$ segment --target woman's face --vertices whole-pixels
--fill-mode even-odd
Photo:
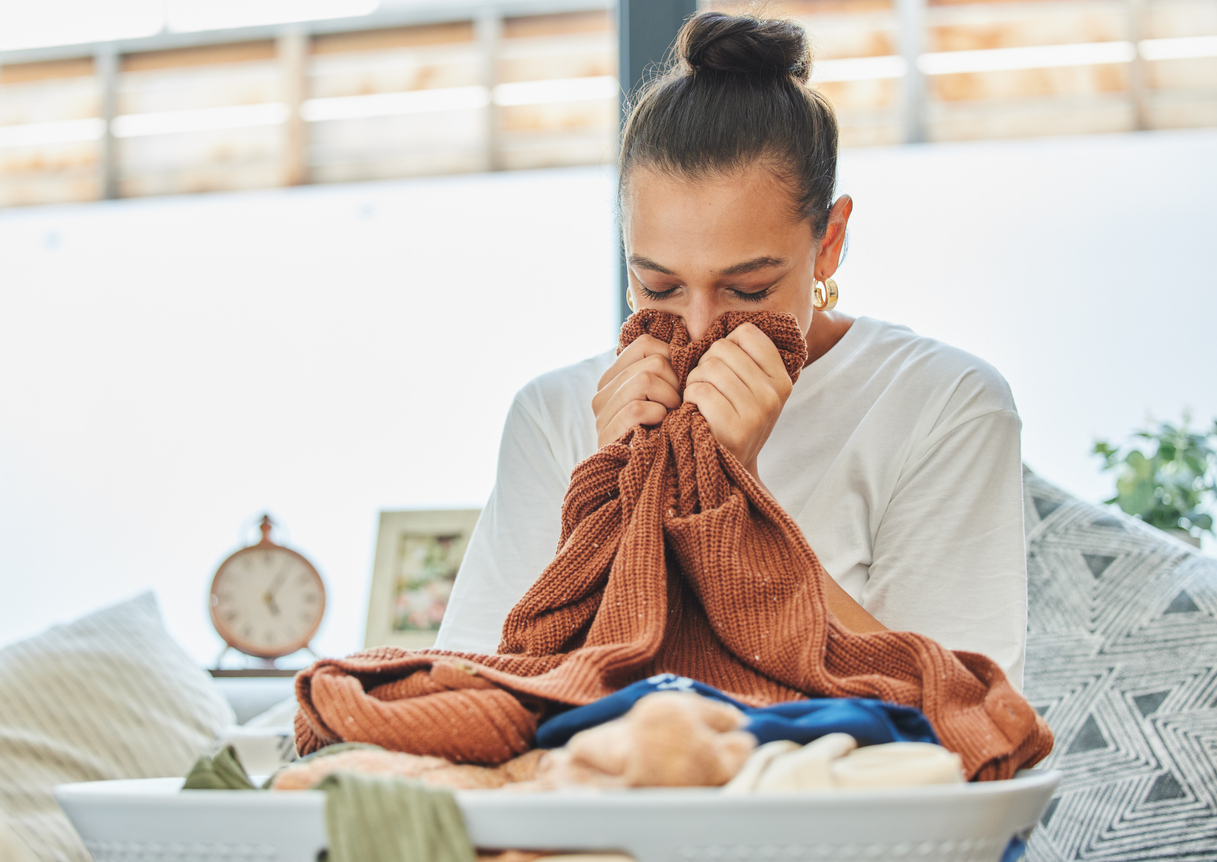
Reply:
[[[805,336],[813,320],[812,276],[823,279],[835,271],[851,203],[845,196],[836,203],[824,241],[817,243],[808,220],[794,218],[789,192],[765,166],[756,165],[725,176],[694,179],[678,177],[640,165],[632,168],[622,203],[623,236],[630,290],[635,309],[651,307],[679,315],[693,339],[700,337],[717,317],[729,310],[788,312],[796,317]]]

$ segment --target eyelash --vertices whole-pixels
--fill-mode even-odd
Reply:
[[[746,302],[758,302],[766,298],[770,292],[772,286],[767,286],[761,290],[749,293],[748,292],[734,291],[736,297]],[[653,291],[642,285],[639,286],[645,298],[649,300],[662,300],[671,294],[676,288],[671,288],[665,291]]]
[[[758,302],[766,298],[772,288],[766,287],[761,290],[754,292],[746,293],[735,291],[737,298],[747,302]]]

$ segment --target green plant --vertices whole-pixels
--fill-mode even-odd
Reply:
[[[1189,430],[1190,416],[1185,414],[1179,426],[1163,421],[1154,428],[1135,431],[1124,446],[1114,447],[1105,441],[1096,441],[1092,453],[1104,459],[1103,469],[1116,472],[1116,496],[1103,502],[1118,504],[1123,511],[1163,530],[1178,529],[1197,537],[1204,531],[1217,535],[1211,510],[1217,497],[1217,419],[1209,433],[1196,433]]]

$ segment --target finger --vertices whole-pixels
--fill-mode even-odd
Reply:
[[[766,372],[748,352],[739,343],[726,339],[722,339],[714,344],[698,363],[698,367],[708,371],[722,365],[728,368],[751,388],[763,387],[772,389],[772,380]]]
[[[642,420],[638,418],[637,410],[644,409],[634,405],[653,405],[661,419],[669,409],[679,407],[681,398],[675,387],[659,376],[643,371],[622,385],[599,411],[595,413],[598,436],[603,436],[610,427],[616,427],[617,416],[624,411],[635,411],[626,413],[630,428]],[[646,407],[646,416],[655,415],[655,410]],[[657,420],[648,420],[648,425]]]
[[[744,323],[731,332],[724,340],[738,346],[772,379],[789,381],[790,376],[780,352],[769,337],[754,324]]]
[[[666,363],[661,367],[655,367],[655,363],[649,358],[637,364],[621,376],[626,378],[616,389],[604,407],[609,413],[618,410],[631,401],[651,401],[660,403],[670,409],[678,407],[681,401],[674,372]]]
[[[695,404],[701,414],[706,420],[718,441],[731,449],[735,443],[735,430],[741,426],[742,421],[737,411],[728,398],[714,385],[705,381],[695,381],[686,387],[685,402]]]
[[[676,387],[675,374],[665,356],[653,354],[640,360],[625,370],[592,400],[599,445],[605,445],[636,424],[657,424],[669,410],[678,407],[682,401]]]
[[[597,392],[592,401],[593,411],[598,414],[612,399],[618,390],[629,380],[640,373],[647,372],[660,378],[675,389],[678,384],[677,377],[668,360],[666,349],[667,345],[657,341],[665,348],[665,352],[654,352],[643,355],[640,350],[636,361],[624,365],[614,364],[617,369],[615,374],[612,367],[602,376]]]
[[[642,359],[625,369],[593,397],[592,406],[598,422],[606,422],[627,403],[637,400],[658,402],[671,409],[680,405],[680,397],[677,390],[677,378],[666,357],[653,354]]]
[[[598,382],[597,388],[602,389],[618,376],[622,371],[645,357],[656,355],[661,356],[666,360],[669,356],[669,345],[649,334],[644,334],[627,346],[617,357],[613,363],[602,376]]]
[[[707,390],[712,389],[728,403],[733,414],[741,420],[751,421],[764,415],[777,404],[777,398],[770,387],[768,379],[754,366],[753,373],[762,380],[759,389],[755,390],[742,380],[732,367],[717,357],[705,356],[702,361],[708,360],[705,368],[700,365],[690,375],[684,394],[684,400],[702,406],[702,402],[708,397]]]
[[[690,375],[690,380],[703,380],[712,383],[730,399],[742,416],[758,409],[766,415],[780,408],[788,394],[789,378],[784,388],[779,381],[772,378],[737,344],[722,339],[704,356]]]
[[[662,405],[655,402],[639,401],[633,401],[617,412],[598,435],[598,441],[601,446],[618,439],[627,432],[638,425],[656,425],[662,422],[668,411]]]

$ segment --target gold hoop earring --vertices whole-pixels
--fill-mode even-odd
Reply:
[[[632,312],[636,310],[633,297],[631,290],[627,288],[626,293],[626,301],[628,306]]]
[[[831,278],[826,278],[822,281],[813,279],[813,306],[818,311],[825,311],[833,309],[837,304],[839,297],[839,291],[836,282]]]

